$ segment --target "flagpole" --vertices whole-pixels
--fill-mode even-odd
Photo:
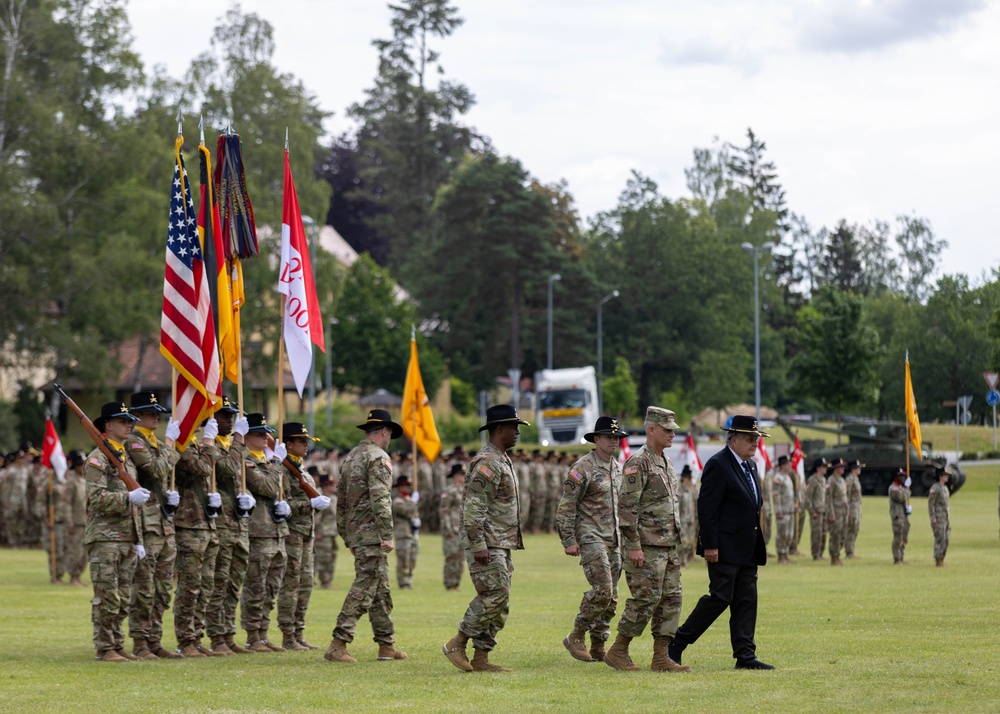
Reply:
[[[52,583],[56,583],[56,538],[54,508],[54,468],[48,467],[48,520],[50,547],[50,579]]]
[[[281,308],[280,314],[278,368],[278,432],[279,438],[283,431],[284,408],[283,399],[284,356],[284,320],[286,305],[286,295],[281,294],[280,304]],[[283,500],[283,485],[284,477],[279,483],[279,493],[278,500]],[[287,141],[287,128],[286,130],[286,143]]]
[[[243,388],[243,381],[242,350],[240,329],[235,329],[235,337],[237,345],[237,391],[238,415],[241,419],[244,415]],[[241,493],[245,495],[247,493],[246,478],[246,458],[241,459]]]
[[[177,385],[178,375],[176,366],[172,366],[171,373],[171,408],[176,414],[177,402]],[[183,117],[181,109],[179,104],[176,117],[178,137],[183,135],[182,126]],[[171,467],[170,482],[170,490],[175,492],[176,488],[175,477],[176,463]]]
[[[413,425],[412,454],[413,453],[412,461],[413,485],[412,489],[414,493],[418,492],[418,461],[417,416],[417,400],[414,398],[411,408],[411,417]],[[411,354],[415,339],[415,328],[411,323]]]

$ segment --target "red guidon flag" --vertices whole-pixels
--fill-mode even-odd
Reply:
[[[51,419],[47,418],[41,458],[42,465],[54,470],[59,480],[62,480],[67,469],[67,461],[61,445],[61,442]]]
[[[323,324],[316,292],[309,250],[293,181],[287,147],[284,154],[284,192],[282,226],[281,261],[279,268],[278,292],[286,296],[283,320],[283,333],[290,366],[300,398],[312,365],[312,343],[325,353]]]

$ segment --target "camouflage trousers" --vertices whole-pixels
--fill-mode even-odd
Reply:
[[[212,585],[212,590],[206,610],[206,632],[210,639],[214,641],[227,635],[236,635],[236,611],[249,563],[250,551],[249,535],[246,529],[218,528],[219,546]]]
[[[146,532],[144,536],[144,546],[147,556],[137,562],[129,607],[129,637],[133,639],[144,639],[155,644],[161,641],[163,614],[170,606],[177,553],[175,535],[162,536]]]
[[[379,644],[395,644],[394,625],[391,617],[393,602],[391,598],[388,565],[388,557],[377,544],[352,547],[355,570],[355,579],[346,597],[332,634],[334,638],[350,643],[354,639],[357,623],[361,616],[367,614],[372,628],[374,641]]]
[[[124,647],[124,633],[121,625],[127,615],[137,557],[134,542],[100,541],[86,545],[95,597],[91,600],[92,609],[93,639],[98,658],[108,651]]]
[[[469,566],[469,573],[477,593],[476,598],[471,601],[459,626],[459,631],[473,641],[474,649],[490,651],[496,647],[496,635],[504,627],[509,611],[509,600],[513,570],[513,566],[510,551],[506,549],[489,548],[490,561],[484,565],[476,562],[471,550],[465,550],[466,559]]]
[[[334,577],[338,549],[337,536],[324,536],[314,538],[314,568],[315,578],[319,580],[321,586],[326,587],[330,585]]]
[[[765,544],[766,545],[770,543],[772,532],[772,514],[769,506],[765,506],[761,513],[761,531]]]
[[[6,527],[6,532],[8,544],[12,547],[31,545],[28,534],[29,530],[27,520],[27,515],[23,509],[8,506],[4,512],[4,519]]]
[[[409,538],[397,538],[395,542],[397,584],[401,588],[411,588],[413,583],[413,576],[419,552],[419,537]]]
[[[933,528],[934,538],[934,556],[936,560],[945,558],[949,546],[950,536],[950,524]]]
[[[904,553],[908,540],[908,536],[910,525],[909,518],[904,516],[900,518],[893,518],[892,523],[893,538],[892,547],[892,552],[894,561],[903,561]]]
[[[443,580],[445,588],[457,587],[460,585],[464,569],[465,557],[460,538],[458,534],[442,534],[442,545],[444,557]]]
[[[849,557],[853,556],[855,552],[855,545],[859,533],[861,517],[861,508],[851,508],[848,513],[847,522],[844,539],[845,554]]]
[[[285,538],[286,566],[277,597],[278,605],[278,625],[282,633],[286,635],[301,634],[305,627],[305,617],[309,604],[313,587],[313,537],[305,537],[291,530]]]
[[[793,550],[797,551],[799,543],[801,542],[804,533],[806,518],[806,512],[803,507],[800,506],[800,510],[796,517],[796,521],[797,529],[794,541]]]
[[[440,493],[436,490],[428,489],[420,491],[420,499],[418,508],[423,530],[427,532],[435,533],[439,531],[440,527],[439,505],[440,501]]]
[[[74,527],[68,527],[66,533],[66,544],[65,548],[66,570],[71,578],[77,578],[81,576],[86,569],[87,563],[87,559],[86,550],[84,544],[85,526],[76,526]]]
[[[810,514],[811,553],[814,560],[822,558],[825,550],[827,533],[826,526],[826,518],[824,513],[817,516]]]
[[[618,547],[602,542],[580,544],[580,563],[591,589],[584,594],[574,624],[574,628],[591,633],[592,642],[607,642],[610,632],[610,621],[614,617],[618,601],[618,585],[622,568],[621,555]]]
[[[778,555],[788,555],[794,545],[795,527],[795,520],[796,514],[793,512],[780,512],[775,515],[776,547]]]
[[[42,541],[45,552],[49,557],[47,561],[51,579],[60,579],[66,571],[66,530],[63,523],[57,522],[54,527],[56,546],[55,572],[52,571],[52,560],[50,551],[51,547],[51,537],[49,531],[48,523],[43,523]]]
[[[696,540],[696,530],[694,522],[682,523],[680,533],[680,544],[678,548],[678,553],[682,566],[686,564],[692,557]]]
[[[526,531],[530,522],[531,512],[531,502],[532,500],[530,492],[523,484],[519,491],[519,524],[522,531]]]
[[[270,616],[286,565],[286,555],[284,538],[250,538],[250,556],[240,602],[240,611],[241,627],[248,632],[261,631],[266,633],[270,623]]]
[[[536,492],[531,493],[530,502],[529,524],[528,529],[532,532],[538,532],[543,530],[543,525],[547,508],[548,495],[546,491]]]
[[[550,483],[549,486],[546,501],[546,506],[543,523],[543,529],[546,532],[553,532],[556,528],[556,517],[562,493],[562,480]]]
[[[214,575],[216,560],[219,549],[219,539],[216,530],[177,528],[175,536],[177,551],[175,567],[177,582],[173,608],[175,635],[178,643],[181,647],[200,640],[204,633],[207,607],[214,585]]]
[[[680,561],[675,547],[663,547],[643,546],[645,561],[643,566],[636,568],[626,556],[623,566],[631,595],[628,599],[618,625],[618,633],[626,637],[633,638],[641,636],[648,622],[654,639],[673,638],[678,628],[682,602],[680,571]]]
[[[846,513],[837,513],[833,522],[828,521],[827,526],[829,537],[829,554],[833,557],[839,557],[843,545],[846,528]]]

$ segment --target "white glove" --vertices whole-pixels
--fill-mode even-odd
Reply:
[[[416,529],[420,528],[421,524],[421,519],[418,517],[411,519],[411,523],[412,527]]]
[[[249,424],[247,418],[244,416],[240,416],[242,417],[237,418],[234,425],[233,430],[236,434],[240,434],[241,436],[245,436],[249,430]]]
[[[418,503],[419,501],[420,495],[419,497],[419,492],[415,491],[411,494],[410,498],[413,503]]]
[[[905,509],[906,514],[908,515],[912,514],[912,507],[911,505],[907,505]]]
[[[310,500],[313,510],[324,510],[328,508],[331,504],[331,499],[324,495],[320,495]]]
[[[175,441],[179,439],[181,433],[180,428],[180,422],[176,420],[172,419],[168,421],[165,434],[166,438]]]
[[[221,508],[221,494],[217,493],[208,493],[208,505],[213,508]]]
[[[134,547],[139,560],[145,559],[146,555],[146,551],[143,545],[137,543]]]
[[[217,437],[219,432],[218,423],[215,418],[209,418],[205,424],[203,431],[203,438],[206,439],[213,440]]]
[[[179,492],[167,490],[165,493],[167,505],[172,506],[179,506],[180,496]]]
[[[275,501],[274,508],[274,512],[276,516],[282,517],[286,517],[290,515],[291,511],[290,507],[287,502],[283,501]]]
[[[279,462],[283,462],[287,455],[287,451],[286,447],[284,443],[280,443],[275,446],[273,451],[273,455]]]
[[[910,487],[912,482],[910,477],[909,476],[905,479],[904,484],[904,486],[908,488]]]
[[[240,508],[245,511],[248,511],[254,507],[256,502],[253,496],[249,492],[244,494],[239,494],[235,497]]]
[[[264,452],[266,461],[273,461],[275,457],[275,452],[269,447],[265,446]]]
[[[129,492],[128,499],[133,505],[142,505],[150,498],[150,491],[141,487]]]

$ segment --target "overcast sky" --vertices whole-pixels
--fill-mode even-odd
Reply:
[[[1000,190],[996,169],[1000,163],[1000,3],[981,0],[631,0],[455,0],[465,23],[452,37],[435,43],[448,77],[471,88],[478,102],[465,120],[545,183],[565,178],[584,218],[614,207],[632,169],[653,178],[668,198],[687,196],[684,169],[692,164],[692,150],[720,140],[743,144],[748,126],[767,143],[767,156],[776,163],[789,207],[816,228],[914,214],[929,219],[938,237],[948,241],[942,270],[977,277],[1000,264]],[[390,37],[388,5],[380,0],[243,0],[242,10],[259,14],[275,27],[276,67],[299,78],[332,116],[327,128],[335,134],[351,127],[344,110],[372,85],[378,59],[370,40]],[[220,18],[229,6],[228,0],[131,0],[129,12],[137,49],[148,68],[162,63],[173,76],[181,77],[192,59],[208,48],[212,22],[195,26],[193,18]]]

